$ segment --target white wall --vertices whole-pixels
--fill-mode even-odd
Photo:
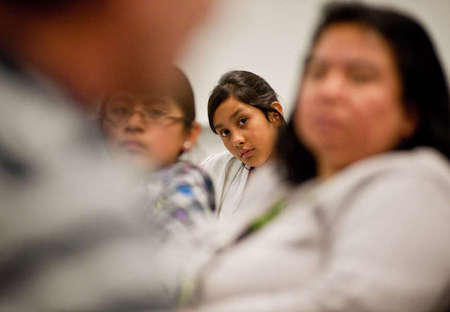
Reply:
[[[208,126],[207,111],[207,102],[209,94],[221,75],[229,70],[238,69],[253,71],[267,80],[278,94],[287,114],[291,111],[302,60],[322,5],[325,0],[217,0],[216,5],[207,22],[195,32],[179,62],[181,68],[185,70],[193,85],[197,106],[197,120],[206,126],[193,160],[201,159],[208,154],[222,149],[219,137],[212,136]],[[411,13],[420,19],[431,34],[446,69],[448,78],[450,74],[450,0],[370,0],[366,2],[391,5]]]

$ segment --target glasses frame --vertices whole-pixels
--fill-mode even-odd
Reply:
[[[135,113],[139,113],[145,125],[166,127],[171,125],[177,122],[182,122],[186,125],[188,124],[188,120],[184,117],[180,116],[167,115],[163,116],[158,120],[153,119],[144,111],[140,110],[136,110],[136,106],[140,104],[134,100],[130,98],[129,101],[129,106],[133,106],[129,113],[121,119],[115,118],[117,117],[112,117],[111,108],[113,101],[113,99],[106,100],[103,111],[104,120],[109,122],[115,126],[125,125],[129,120]],[[160,97],[155,99],[161,101]]]

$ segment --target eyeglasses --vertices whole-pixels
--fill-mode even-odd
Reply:
[[[187,122],[184,117],[171,116],[169,111],[170,105],[169,103],[165,103],[163,99],[152,99],[145,101],[136,101],[135,99],[127,97],[120,97],[118,98],[112,98],[107,101],[105,107],[105,119],[111,122],[115,125],[121,125],[128,121],[136,112],[139,113],[142,119],[147,125],[168,126],[176,122]],[[141,107],[140,109],[136,109],[136,108],[139,103]]]

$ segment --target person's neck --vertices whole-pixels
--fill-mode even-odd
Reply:
[[[331,177],[337,173],[341,168],[339,168],[328,162],[322,159],[318,161],[318,173],[317,178],[318,176],[319,180],[325,180]]]

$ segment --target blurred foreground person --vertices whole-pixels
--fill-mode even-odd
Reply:
[[[449,305],[450,263],[450,180],[449,93],[442,67],[427,33],[413,18],[392,10],[351,3],[334,3],[327,6],[322,19],[314,35],[311,48],[307,56],[296,107],[286,130],[277,144],[279,166],[257,172],[253,184],[248,187],[258,195],[246,202],[249,207],[247,216],[240,215],[236,225],[221,242],[221,247],[185,289],[191,292],[196,311],[238,311],[378,312],[408,312],[445,311]],[[267,183],[280,172],[279,183]]]
[[[100,126],[113,151],[118,153],[140,166],[146,175],[145,182],[140,185],[143,189],[143,205],[147,208],[145,214],[150,226],[162,233],[155,233],[164,236],[179,233],[185,229],[189,229],[197,223],[202,223],[213,217],[215,209],[214,192],[212,181],[206,173],[194,164],[178,159],[193,147],[202,128],[195,120],[195,104],[193,90],[187,77],[180,69],[174,68],[171,72],[171,82],[157,93],[145,91],[141,93],[117,92],[105,98],[100,111]]]
[[[99,138],[83,120],[85,113],[80,104],[90,104],[112,90],[136,88],[163,80],[188,31],[205,13],[208,1],[130,1],[126,0],[96,1],[61,0],[54,1],[0,0],[0,194],[0,311],[140,311],[168,304],[164,289],[159,289],[154,280],[165,270],[155,271],[147,265],[152,255],[151,246],[134,208],[128,183],[135,180],[127,167],[102,159],[98,146]]]

